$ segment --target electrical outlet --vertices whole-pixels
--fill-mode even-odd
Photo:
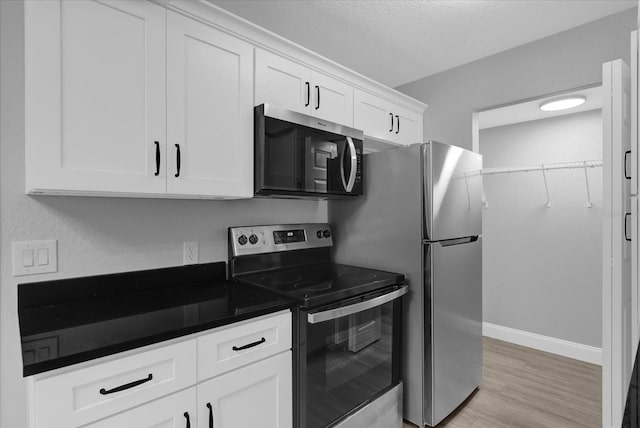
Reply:
[[[197,241],[193,242],[184,242],[183,263],[185,265],[194,264],[198,264],[198,242]]]

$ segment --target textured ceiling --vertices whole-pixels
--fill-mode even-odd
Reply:
[[[373,79],[393,87],[533,41],[635,6],[637,0],[217,0],[209,1],[254,23]]]

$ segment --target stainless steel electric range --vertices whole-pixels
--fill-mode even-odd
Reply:
[[[229,263],[230,275],[236,282],[257,287],[294,299],[299,304],[294,311],[294,398],[294,421],[297,428],[346,427],[402,427],[401,341],[402,337],[402,296],[408,291],[403,275],[395,273],[333,263],[331,259],[332,235],[329,224],[296,224],[283,225],[234,227],[229,229]]]

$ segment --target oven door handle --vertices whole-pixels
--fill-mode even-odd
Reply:
[[[408,289],[406,285],[401,288],[375,298],[350,305],[336,308],[320,312],[310,313],[307,316],[308,323],[313,324],[331,320],[361,312],[382,305],[398,298],[407,293]]]

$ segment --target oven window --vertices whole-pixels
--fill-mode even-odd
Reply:
[[[381,306],[351,315],[315,324],[308,324],[306,365],[307,369],[306,390],[307,428],[323,428],[395,384],[399,379],[399,348],[400,322],[394,322],[394,301]]]

